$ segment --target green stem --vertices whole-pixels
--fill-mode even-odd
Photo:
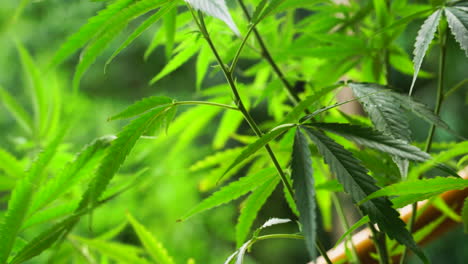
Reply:
[[[445,99],[452,95],[455,92],[459,89],[463,87],[464,85],[468,84],[468,79],[464,79],[466,80],[463,80],[453,87],[446,92],[443,97]]]
[[[259,44],[261,49],[261,54],[267,61],[271,66],[278,77],[283,84],[287,91],[290,99],[295,106],[300,102],[300,98],[298,96],[294,91],[293,87],[285,77],[281,70],[272,57],[265,44],[260,34],[256,28],[255,29],[255,23],[252,27],[255,37]],[[247,19],[251,22],[251,17],[243,1],[244,0],[238,0],[239,3]]]
[[[239,111],[239,110],[237,107],[229,105],[219,103],[204,101],[177,101],[172,104],[174,105],[208,105],[212,106],[219,107],[232,110]]]
[[[254,132],[260,138],[263,134],[243,103],[234,81],[229,70],[227,69],[220,56],[210,37],[203,19],[203,15],[199,12],[199,22],[197,19],[192,8],[189,7],[192,13],[192,15],[202,33],[216,58],[218,63],[221,68],[234,96],[235,102],[238,108],[242,113],[245,119]],[[289,182],[270,146],[266,143],[265,147],[283,183],[286,188],[291,196],[294,197],[294,193],[292,187]]]
[[[327,252],[325,248],[319,239],[316,239],[316,247],[320,253],[327,263],[328,264],[333,264],[333,263],[330,259],[327,254]]]
[[[336,194],[332,193],[331,195],[333,204],[334,204],[339,218],[340,218],[340,222],[342,223],[344,231],[345,230],[349,230],[350,226],[347,220],[345,215],[344,210]],[[352,263],[356,263],[360,264],[361,263],[355,246],[353,242],[352,241],[352,235],[351,233],[347,236],[346,241],[351,244],[351,252],[355,261],[355,262]],[[346,243],[345,244],[347,247]]]
[[[247,41],[247,40],[251,33],[254,29],[254,25],[251,25],[248,30],[239,47],[234,57],[230,67],[229,70],[232,78],[233,76],[233,74],[241,53]]]
[[[304,238],[302,235],[294,234],[268,234],[270,235],[265,235],[257,237],[255,240],[259,240],[276,239],[293,239],[304,240]]]
[[[372,237],[376,246],[377,251],[379,255],[379,263],[382,264],[389,264],[389,257],[387,248],[386,241],[385,233],[376,230],[372,223],[369,223],[369,227],[372,233]]]
[[[436,103],[434,111],[435,115],[439,115],[442,104],[445,97],[443,93],[444,87],[445,72],[446,50],[446,44],[447,38],[446,29],[446,24],[443,29],[441,25],[439,28],[439,39],[440,53],[439,58],[438,81],[436,100]],[[428,134],[424,150],[426,152],[430,152],[431,150],[433,140],[436,127],[435,125],[431,125]],[[412,214],[409,223],[409,230],[411,234],[413,231],[417,216],[417,203],[412,203]],[[404,264],[406,261],[408,253],[408,248],[406,248],[402,255],[400,263]],[[423,175],[418,175],[420,179]]]

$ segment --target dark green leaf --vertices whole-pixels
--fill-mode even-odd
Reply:
[[[309,127],[304,127],[307,134],[315,144],[332,171],[343,185],[345,192],[349,193],[356,204],[357,203],[372,193],[380,189],[375,184],[375,180],[367,174],[366,169],[362,166],[358,160],[353,157],[351,153],[321,132]],[[400,243],[405,245],[415,253],[426,263],[428,262],[423,252],[416,245],[411,235],[405,227],[405,223],[399,218],[399,214],[396,210],[392,208],[392,203],[385,197],[380,197],[362,204],[360,208],[364,214],[369,216],[370,220],[378,225],[380,230],[386,233],[391,239],[395,239]]]
[[[295,199],[298,211],[299,211],[299,219],[302,226],[302,232],[305,238],[308,253],[311,259],[315,259],[316,256],[315,243],[317,227],[316,220],[316,207],[314,183],[311,159],[311,155],[306,137],[303,134],[299,127],[296,131],[293,147],[291,166],[292,171],[291,176],[293,183],[293,187],[295,191]]]
[[[449,7],[444,9],[447,20],[451,30],[457,41],[465,52],[465,53],[468,58],[468,11],[455,7]]]

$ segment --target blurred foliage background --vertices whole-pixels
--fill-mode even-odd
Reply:
[[[130,213],[148,228],[166,247],[177,263],[185,263],[190,256],[198,263],[221,263],[235,248],[235,233],[234,226],[240,202],[228,204],[179,223],[177,219],[208,194],[199,190],[202,173],[188,170],[192,164],[212,152],[212,139],[220,119],[218,114],[212,122],[207,122],[201,127],[202,133],[196,138],[180,139],[180,133],[184,128],[182,124],[175,124],[177,133],[162,135],[162,139],[142,139],[120,172],[122,180],[131,177],[143,169],[147,168],[134,187],[99,209],[93,214],[92,231],[87,221],[83,220],[77,229],[80,235],[87,237],[103,235],[113,230],[122,230],[114,239],[126,243],[139,243],[132,229],[124,225],[126,212]],[[201,95],[196,91],[195,63],[193,59],[154,85],[147,84],[162,68],[167,61],[164,48],[159,47],[145,59],[144,53],[159,25],[155,25],[116,58],[104,73],[103,66],[106,60],[118,46],[123,36],[112,44],[84,76],[79,95],[79,110],[72,113],[75,120],[64,146],[54,162],[58,163],[72,159],[72,155],[95,138],[116,133],[123,126],[123,122],[107,122],[107,118],[118,112],[136,100],[150,95],[164,95],[181,100],[199,99]],[[30,53],[42,72],[46,93],[44,97],[54,105],[54,111],[66,113],[70,105],[72,76],[79,57],[78,53],[56,69],[48,70],[47,65],[54,53],[69,35],[77,31],[86,21],[105,5],[104,1],[74,0],[44,0],[32,1],[18,14],[18,6],[30,1],[2,0],[0,6],[0,85],[14,95],[28,111],[32,112],[30,82],[23,72],[20,58],[16,47],[20,42]],[[0,104],[0,147],[8,150],[25,163],[45,142],[34,142]],[[308,260],[302,241],[273,240],[257,244],[250,255],[253,263],[304,263]],[[463,263],[468,257],[466,238],[458,228],[429,246],[428,254],[444,260],[435,263]],[[442,109],[442,118],[461,135],[468,135],[468,124],[466,117],[468,112],[466,92],[461,90],[446,101]],[[468,61],[451,35],[448,52],[447,86],[451,87],[468,76]],[[269,217],[290,217],[291,213],[282,197],[282,190],[276,190],[254,226],[258,226]],[[433,106],[436,87],[436,78],[425,78],[418,81],[414,96]],[[398,41],[407,53],[411,54],[415,36],[422,20],[418,20],[407,27]],[[429,125],[414,118],[411,123],[415,141],[424,142]],[[393,84],[405,91],[410,86],[411,76],[402,74],[394,70],[391,76]],[[423,65],[425,72],[436,73],[438,53],[430,52]],[[80,263],[86,259],[84,248],[66,244],[63,254],[77,250],[83,254],[75,254],[74,263]],[[266,121],[273,119],[263,103],[253,110],[256,119]],[[203,83],[203,87],[209,87],[222,81],[222,76],[216,71]],[[45,254],[29,263],[50,263],[61,258]],[[451,135],[439,130],[436,135],[436,141],[443,142],[454,140]],[[239,129],[239,134],[250,133],[244,123]],[[45,227],[39,225],[27,231],[33,233]],[[54,135],[45,134],[44,139],[48,142]],[[237,142],[229,141],[227,147],[237,146]],[[294,225],[283,227],[294,233]],[[6,181],[0,186],[5,190],[9,186]],[[241,65],[250,65],[249,60],[242,60]],[[299,16],[308,16],[306,12],[300,12]],[[60,118],[69,115],[61,115],[58,122],[66,122]],[[328,238],[329,247],[334,239]],[[184,110],[180,109],[178,115],[183,115]],[[131,32],[133,24],[125,32]],[[1,194],[0,199],[5,200],[6,196]]]

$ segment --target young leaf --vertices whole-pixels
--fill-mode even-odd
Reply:
[[[15,188],[12,193],[8,204],[8,208],[0,225],[0,252],[0,263],[5,263],[8,258],[22,224],[24,221],[37,186],[41,183],[45,168],[49,163],[57,151],[57,149],[62,140],[66,130],[65,128],[60,135],[40,154],[36,162],[32,166],[24,178],[18,181]]]
[[[317,229],[316,218],[316,205],[315,196],[314,181],[312,169],[311,156],[308,143],[306,138],[301,131],[299,127],[296,131],[293,147],[291,166],[291,176],[293,183],[293,187],[295,191],[295,199],[298,211],[299,211],[299,219],[302,226],[302,232],[305,238],[308,253],[311,259],[315,259],[316,255],[315,246],[316,233]]]
[[[465,53],[468,58],[468,12],[463,10],[456,7],[449,7],[444,9],[448,24],[455,38],[465,52]]]
[[[8,91],[1,86],[0,87],[0,101],[4,106],[12,115],[18,123],[25,131],[25,132],[29,134],[32,133],[33,128],[33,124],[32,120],[30,116],[26,111]]]
[[[127,212],[127,218],[129,222],[132,226],[141,242],[148,253],[156,263],[167,264],[174,264],[174,260],[168,255],[167,251],[160,242],[158,242],[154,236],[140,223],[131,215]]]
[[[174,56],[164,67],[152,80],[151,78],[150,84],[153,84],[177,69],[182,65],[187,62],[190,58],[196,54],[199,49],[201,42],[197,39],[192,38],[188,38],[185,42],[181,43],[176,49],[182,50]]]
[[[375,184],[375,180],[367,174],[366,169],[360,165],[360,162],[353,157],[351,153],[321,132],[309,127],[304,127],[305,131],[312,141],[314,141],[319,151],[322,155],[332,171],[343,185],[345,192],[349,193],[356,204],[357,203],[372,193],[380,189]],[[396,210],[392,208],[392,203],[386,197],[379,197],[379,198],[371,200],[359,206],[364,214],[369,216],[370,220],[378,225],[380,230],[386,233],[391,239],[395,239],[400,243],[405,245],[415,253],[426,263],[428,262],[423,252],[416,245],[411,235],[405,227],[405,223],[399,218],[399,214]]]
[[[171,98],[163,96],[150,96],[152,97],[147,97],[133,104],[120,113],[109,118],[108,121],[122,119],[130,118],[139,115],[157,107],[165,107],[172,103],[173,101]]]
[[[128,125],[117,135],[117,139],[113,141],[107,153],[97,171],[96,176],[90,185],[80,205],[80,210],[90,202],[95,203],[104,191],[112,178],[119,169],[138,140],[147,130],[150,127],[156,122],[160,121],[162,116],[166,113],[163,108],[154,108],[141,116],[134,120]]]
[[[218,191],[214,193],[209,197],[204,200],[196,206],[183,216],[181,220],[185,220],[192,216],[196,214],[236,199],[250,191],[253,190],[275,176],[275,170],[271,168],[267,168],[255,173],[241,178],[237,181],[233,182],[228,185],[223,187]]]
[[[263,184],[253,191],[252,193],[244,203],[236,226],[236,243],[239,248],[245,240],[256,217],[259,211],[264,204],[275,189],[279,182],[279,177],[274,177]]]
[[[102,159],[105,154],[105,150],[110,144],[114,137],[104,137],[96,140],[92,143],[84,147],[82,151],[77,156],[75,160],[67,165],[57,176],[51,179],[39,188],[38,193],[32,203],[29,212],[31,215],[51,202],[71,188],[76,182],[92,173]]]
[[[294,126],[293,124],[284,124],[273,129],[267,133],[263,135],[263,136],[253,143],[247,146],[236,159],[235,159],[224,173],[225,174],[235,166],[247,158],[276,138],[284,132]]]
[[[411,96],[418,74],[422,64],[423,59],[432,40],[437,29],[441,15],[442,11],[440,9],[436,11],[426,19],[418,32],[418,35],[416,39],[414,53],[413,51],[414,56],[413,60],[414,66],[414,73],[410,89],[409,95]]]
[[[105,68],[109,65],[114,58],[124,49],[129,45],[137,38],[146,30],[160,19],[170,11],[174,9],[174,8],[178,3],[179,2],[175,0],[173,1],[172,1],[168,4],[164,6],[159,10],[139,25],[137,29],[135,29],[131,35],[117,48],[111,56],[106,62],[105,64]]]
[[[51,63],[50,63],[52,67],[56,66],[61,63],[72,54],[82,47],[88,42],[102,32],[106,27],[106,25],[110,20],[113,17],[120,11],[135,1],[133,0],[118,0],[108,5],[105,9],[101,11],[95,16],[89,19],[87,23],[77,32],[70,36],[64,44],[60,48],[56,53],[52,59]]]
[[[395,139],[371,128],[354,125],[335,123],[312,123],[311,126],[317,127],[330,132],[337,134],[364,146],[397,156],[405,159],[422,162],[431,158],[431,156],[425,152],[422,151],[418,148],[409,144],[402,140]]]
[[[440,193],[451,190],[460,190],[468,187],[468,180],[457,178],[448,177],[444,178],[440,177],[435,177],[437,178],[404,181],[394,184],[385,187],[373,193],[364,199],[361,203],[368,201],[377,197],[413,194],[436,193]]]
[[[240,33],[237,27],[230,14],[226,5],[225,0],[185,0],[188,4],[194,8],[194,9],[199,10],[209,15],[219,19],[226,23],[229,27],[236,35],[240,36]]]

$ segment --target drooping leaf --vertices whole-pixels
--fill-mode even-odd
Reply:
[[[316,205],[315,196],[314,181],[312,169],[311,156],[307,140],[299,128],[296,131],[293,147],[291,166],[291,176],[293,183],[293,187],[295,191],[295,199],[298,211],[299,211],[299,219],[302,226],[302,232],[305,238],[308,253],[311,259],[315,259],[316,255],[315,246],[315,242],[317,229],[316,216]]]
[[[284,124],[273,129],[267,133],[263,135],[263,136],[253,143],[247,146],[241,153],[231,164],[225,172],[224,174],[225,174],[231,169],[239,163],[246,159],[260,149],[279,136],[284,132],[294,126],[293,124]]]
[[[358,160],[353,157],[351,153],[321,132],[309,127],[304,127],[306,133],[315,144],[329,166],[331,171],[335,174],[337,178],[343,185],[345,192],[349,193],[356,204],[357,203],[372,193],[380,189],[375,184],[375,180],[367,174],[366,169],[362,166]],[[386,233],[391,239],[395,239],[400,243],[405,245],[415,253],[426,263],[428,262],[423,252],[416,245],[411,235],[405,227],[405,223],[399,218],[399,214],[396,210],[392,208],[392,203],[385,197],[380,197],[359,205],[364,214],[369,216],[370,220],[378,225],[380,230]]]
[[[57,151],[57,149],[62,140],[65,133],[66,129],[63,129],[62,133],[41,153],[36,161],[30,168],[25,177],[18,181],[15,188],[12,193],[9,201],[7,210],[0,225],[0,252],[0,263],[5,263],[8,258],[22,224],[23,224],[37,186],[41,183],[45,169]]]
[[[157,241],[155,237],[140,223],[131,215],[127,212],[127,218],[129,222],[132,226],[136,233],[139,239],[146,250],[146,251],[152,258],[156,263],[167,264],[174,264],[174,260],[170,257],[167,251],[159,241]]]
[[[192,38],[188,38],[188,39],[180,44],[177,48],[179,51],[164,67],[155,77],[151,79],[150,84],[153,84],[177,69],[186,62],[193,56],[198,52],[201,42],[197,39]]]
[[[0,86],[0,101],[3,106],[10,112],[20,126],[24,129],[26,133],[30,134],[32,132],[33,128],[33,122],[30,116],[26,111],[7,90]]]
[[[350,83],[349,85],[365,109],[376,129],[396,139],[400,139],[406,142],[411,142],[411,132],[409,128],[409,123],[404,111],[402,111],[400,103],[394,98],[386,93],[388,92],[382,92],[383,87],[377,84],[365,83]],[[406,178],[409,164],[408,160],[402,159],[398,157],[393,157],[393,159],[399,168],[402,177]]]
[[[107,27],[105,26],[109,21],[113,17],[120,11],[130,5],[130,4],[136,0],[119,0],[109,4],[105,9],[101,11],[95,16],[89,19],[85,25],[81,27],[79,31],[70,36],[64,44],[60,48],[53,57],[51,62],[51,66],[56,66],[61,63],[72,54],[76,52],[97,35],[98,35]]]
[[[280,179],[277,177],[271,179],[264,183],[252,192],[252,193],[244,203],[236,226],[236,243],[239,248],[242,245],[247,237],[251,227],[259,211],[278,184]]]
[[[463,179],[459,178],[445,177],[435,177],[437,178],[414,180],[410,180],[404,181],[387,186],[373,193],[364,199],[361,203],[368,201],[377,197],[387,196],[404,195],[408,194],[435,193],[440,193],[451,190],[460,190],[468,187],[468,180]]]
[[[431,156],[418,148],[403,141],[384,134],[369,127],[364,127],[342,123],[312,123],[311,126],[317,127],[330,132],[340,135],[361,145],[410,160],[422,162],[431,158]]]
[[[127,37],[127,38],[113,53],[110,58],[106,61],[105,66],[105,68],[109,65],[114,58],[124,49],[128,46],[146,30],[155,23],[159,20],[165,15],[176,7],[178,3],[179,2],[175,0],[162,7],[155,13],[139,25],[138,28],[133,31],[131,35]]]
[[[241,36],[239,31],[228,10],[225,0],[185,0],[188,4],[194,8],[194,9],[199,10],[209,15],[221,20],[226,23],[229,27],[236,35]]]
[[[171,98],[163,96],[150,96],[152,97],[147,97],[133,104],[118,114],[113,116],[108,119],[109,121],[113,120],[124,119],[136,116],[146,112],[154,108],[159,107],[165,107],[172,103],[173,101]]]
[[[275,176],[275,170],[271,168],[267,168],[255,173],[241,178],[237,181],[231,183],[223,187],[218,191],[214,193],[209,197],[204,200],[185,214],[182,218],[182,220],[185,220],[192,216],[196,214],[236,199],[261,185]]]
[[[415,44],[415,48],[413,54],[414,56],[413,60],[414,66],[414,73],[413,78],[410,89],[409,95],[411,95],[420,69],[422,64],[423,59],[433,38],[438,26],[442,11],[439,9],[429,16],[424,22],[420,29],[419,29]]]
[[[444,9],[448,24],[455,38],[460,45],[460,47],[464,50],[467,57],[468,57],[468,13],[466,10],[460,9],[456,7],[449,7]]]

